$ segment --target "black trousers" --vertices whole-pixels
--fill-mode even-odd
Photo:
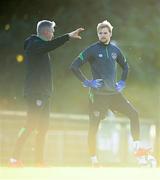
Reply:
[[[95,155],[96,153],[96,136],[98,129],[98,128],[100,121],[101,120],[105,118],[107,110],[109,109],[113,111],[114,112],[116,111],[125,115],[130,119],[131,133],[134,141],[135,140],[139,140],[140,133],[139,120],[138,114],[134,107],[131,104],[121,93],[117,93],[119,94],[105,95],[94,95],[92,99],[89,100],[89,127],[88,138],[89,152],[91,156]]]
[[[34,130],[38,131],[37,132],[36,135],[35,154],[35,159],[36,163],[42,163],[43,161],[43,155],[45,139],[45,136],[48,129],[49,123],[50,102],[49,97],[48,96],[31,96],[30,97],[26,97],[27,107],[27,119],[24,127],[22,128],[21,129],[16,143],[15,148],[13,155],[13,157],[19,160],[20,158],[21,152],[26,140],[32,132]]]

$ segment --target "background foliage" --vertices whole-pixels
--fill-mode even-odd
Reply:
[[[17,63],[16,57],[19,53],[23,55],[23,43],[25,38],[35,32],[36,23],[42,19],[56,20],[57,25],[56,32],[56,36],[69,32],[82,25],[86,30],[82,35],[83,39],[80,41],[76,40],[68,42],[62,47],[51,53],[53,59],[54,85],[55,91],[53,97],[53,102],[52,111],[72,113],[87,113],[88,90],[83,88],[80,83],[69,70],[69,66],[76,56],[86,47],[97,40],[96,31],[96,25],[100,22],[106,19],[110,21],[114,27],[113,32],[113,40],[121,47],[130,65],[130,71],[127,83],[127,87],[124,93],[128,98],[136,107],[139,111],[141,116],[156,118],[159,116],[160,100],[160,53],[159,49],[160,35],[160,1],[154,0],[136,0],[132,2],[128,0],[98,0],[100,1],[90,0],[81,1],[75,0],[51,0],[40,1],[36,0],[19,0],[10,1],[1,1],[0,12],[0,109],[10,109],[25,110],[23,95],[23,87],[25,71],[25,62]],[[90,77],[88,66],[82,68],[85,73]]]

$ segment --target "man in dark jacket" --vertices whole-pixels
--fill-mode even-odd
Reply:
[[[140,149],[140,140],[139,142],[140,135],[139,120],[138,113],[128,100],[125,98],[121,92],[125,86],[125,82],[127,77],[128,71],[128,64],[120,49],[115,45],[110,42],[113,27],[108,21],[104,21],[97,25],[97,33],[99,41],[93,44],[87,48],[82,52],[80,54],[71,65],[71,69],[78,79],[82,82],[84,87],[90,87],[89,102],[89,129],[88,138],[89,152],[91,157],[91,161],[94,166],[98,165],[98,160],[96,154],[96,135],[100,121],[100,120],[104,118],[107,110],[109,109],[113,111],[117,111],[126,115],[130,119],[131,127],[131,131],[133,139],[133,147],[136,152]],[[92,75],[93,79],[92,80],[88,80],[81,71],[80,68],[83,65],[88,62],[91,68]],[[120,80],[116,83],[116,68],[117,64],[122,68],[122,72]],[[140,157],[138,160],[141,161]]]
[[[51,63],[50,58],[48,53],[53,50],[61,46],[71,38],[80,39],[79,33],[85,29],[80,28],[70,33],[65,34],[60,37],[53,39],[54,35],[55,27],[55,22],[46,20],[42,20],[37,23],[37,35],[32,35],[25,40],[24,46],[25,56],[26,56],[27,72],[25,84],[24,93],[27,103],[28,108],[27,113],[28,118],[25,126],[20,130],[13,155],[13,156],[10,160],[10,164],[13,166],[21,166],[22,164],[20,158],[20,154],[23,146],[27,138],[33,130],[37,130],[36,142],[35,151],[35,159],[36,165],[40,166],[44,164],[43,157],[43,153],[46,131],[47,133],[49,123],[50,101],[50,97],[53,91],[52,84],[52,80]]]

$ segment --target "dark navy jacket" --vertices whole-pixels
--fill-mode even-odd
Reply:
[[[120,49],[116,46],[110,43],[106,45],[100,42],[96,42],[87,48],[82,52],[80,54],[71,65],[71,68],[74,73],[82,82],[85,80],[85,76],[81,73],[80,67],[84,64],[88,62],[90,65],[93,78],[94,79],[103,79],[104,85],[103,87],[97,90],[93,90],[94,92],[99,94],[106,93],[117,93],[115,89],[116,78],[116,74],[117,68],[116,70],[117,63],[119,64],[122,69],[121,81],[122,80],[126,80],[128,72],[128,65],[125,58],[122,53]]]
[[[44,96],[50,96],[52,92],[53,88],[52,87],[52,80],[51,63],[50,58],[48,52],[57,48],[62,45],[67,41],[69,40],[69,38],[68,34],[66,34],[62,36],[54,39],[50,41],[45,41],[39,38],[38,36],[34,35],[31,36],[25,40],[24,47],[25,55],[26,57],[27,71],[25,84],[24,93],[25,96],[37,95]]]

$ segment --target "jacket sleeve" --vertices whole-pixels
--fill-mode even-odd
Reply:
[[[40,39],[41,40],[36,40],[29,45],[26,50],[27,51],[28,51],[32,54],[41,54],[46,53],[59,47],[65,43],[65,42],[69,40],[69,36],[70,35],[66,34],[65,35],[58,37],[50,41],[44,41]]]
[[[121,51],[119,49],[118,57],[117,58],[117,62],[120,66],[122,69],[121,80],[125,80],[124,81],[126,80],[128,75],[128,71],[129,67],[127,62]]]
[[[91,57],[90,49],[89,48],[80,53],[78,57],[73,61],[70,67],[70,68],[75,75],[79,80],[83,82],[83,81],[87,79],[80,69],[81,66],[89,61]]]

